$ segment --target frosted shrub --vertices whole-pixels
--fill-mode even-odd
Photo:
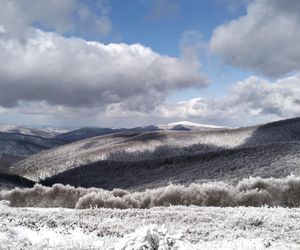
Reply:
[[[19,189],[19,188],[9,191],[0,191],[0,199],[5,199],[10,201],[11,206],[18,207],[57,207],[74,208],[77,202],[80,197],[85,195],[94,189],[75,188],[70,186],[65,186],[60,184],[56,184],[51,187],[45,187],[41,185],[37,184],[32,188]]]
[[[112,195],[116,197],[122,197],[129,193],[127,190],[119,189],[113,189],[112,191]]]
[[[127,195],[120,197],[116,197],[112,194],[104,192],[93,192],[79,198],[77,203],[75,207],[78,208],[102,207],[107,208],[117,208],[121,209],[132,208],[136,208],[138,207],[138,203],[129,196],[131,195]]]
[[[300,179],[293,179],[291,177],[288,181],[288,187],[284,189],[281,196],[282,204],[282,205],[290,207],[300,207]]]
[[[233,193],[233,189],[232,186],[226,185],[223,183],[213,183],[211,184],[204,184],[202,185],[204,193],[204,200],[202,205],[207,206],[217,206],[221,207],[228,206],[232,206],[234,203]]]
[[[186,196],[186,191],[184,187],[182,186],[170,185],[166,187],[158,190],[160,191],[158,192],[151,192],[150,195],[151,193],[152,206],[164,206],[177,205],[181,205],[185,203],[184,199]]]
[[[253,189],[255,190],[250,190],[243,192],[238,193],[236,196],[236,204],[240,206],[262,206],[266,204],[271,205],[273,202],[271,194],[265,190],[261,190]]]
[[[231,206],[264,206],[262,205],[296,207],[300,207],[300,178],[291,176],[286,178],[280,179],[268,178],[270,179],[252,178],[243,180],[235,186],[220,182],[216,182],[200,184],[192,184],[188,186],[178,185],[171,185],[155,189],[138,192],[131,192],[120,189],[109,191],[101,189],[91,188],[92,189],[78,188],[57,184],[52,187],[45,187],[37,184],[34,188],[19,189],[17,188],[12,191],[0,191],[0,200],[8,200],[12,206],[21,207],[25,206],[40,207],[60,207],[86,209],[84,208],[97,207],[126,209],[129,208],[140,208],[144,209],[159,206],[184,205],[188,206],[192,205],[201,206],[216,206],[220,207]]]

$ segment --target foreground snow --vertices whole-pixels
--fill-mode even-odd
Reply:
[[[130,209],[126,210],[110,209],[93,209],[83,210],[54,208],[50,209],[40,208],[12,208],[2,203],[0,207],[0,249],[95,249],[128,250],[157,249],[161,250],[174,249],[182,250],[195,249],[241,249],[246,250],[251,249],[300,249],[300,243],[300,209],[274,208],[250,208],[240,207],[236,208],[188,207],[181,206],[164,208],[160,207],[149,209]]]

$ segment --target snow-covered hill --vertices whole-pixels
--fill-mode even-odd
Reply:
[[[228,129],[228,127],[224,127],[212,125],[202,124],[185,121],[180,122],[172,123],[167,124],[153,125],[141,127],[127,128],[109,128],[91,127],[87,127],[81,128],[57,135],[55,138],[64,141],[68,143],[77,141],[98,136],[114,134],[115,133],[138,132],[149,132],[170,130],[177,131],[202,131],[215,130]]]
[[[186,121],[179,121],[181,122],[176,122],[167,124],[163,124],[156,126],[160,129],[167,130],[176,130],[195,131],[202,131],[215,130],[228,129],[228,127],[212,125],[207,124],[203,124]]]
[[[107,128],[87,127],[69,131],[66,129],[44,127],[38,128],[6,124],[0,124],[0,171],[6,168],[13,163],[25,158],[30,155],[38,152],[47,149],[72,142],[74,142],[89,138],[105,135],[111,135],[117,133],[137,133],[158,131],[181,130],[197,131],[202,130],[220,129],[221,127],[199,124],[188,122],[178,122],[178,123],[156,126],[152,126],[129,128]],[[43,142],[41,146],[41,141],[45,141],[47,145]],[[91,139],[91,143],[93,144],[93,139]],[[89,148],[90,146],[85,146],[85,148]],[[86,158],[84,156],[84,164]],[[43,139],[49,139],[48,141]]]
[[[0,133],[0,173],[5,169],[11,164],[15,162],[25,158],[32,154],[38,153],[38,152],[52,148],[63,144],[63,142],[53,139],[18,133],[12,133],[14,132],[6,133]]]
[[[62,145],[62,142],[61,142],[57,140],[49,139],[35,136],[18,134],[8,133],[0,133],[0,154],[4,154],[20,156],[27,156],[43,150],[58,146],[58,145]]]
[[[67,132],[67,130],[66,129],[52,128],[35,128],[31,127],[23,126],[8,124],[0,124],[0,132],[5,133],[18,134],[29,135],[47,138],[51,138],[60,134],[63,133]]]
[[[25,158],[30,155],[41,151],[47,149],[61,145],[63,143],[56,139],[51,139],[61,133],[65,133],[67,131],[65,129],[53,128],[36,128],[24,126],[15,125],[7,124],[0,124],[0,172],[6,172],[8,167],[13,163]]]
[[[110,135],[95,137],[62,146],[38,153],[14,165],[13,169],[14,173],[28,178],[34,180],[38,180],[55,175],[74,168],[103,160],[133,162],[142,160],[146,161],[158,159],[180,157],[187,158],[191,155],[198,155],[205,158],[205,154],[213,152],[222,152],[213,157],[216,159],[212,165],[212,170],[219,161],[223,158],[226,163],[219,166],[237,168],[232,162],[228,160],[227,154],[232,155],[232,149],[236,150],[237,154],[236,158],[232,156],[232,161],[240,163],[252,157],[255,164],[255,157],[261,159],[261,162],[265,162],[264,158],[269,162],[273,161],[274,159],[288,157],[291,153],[293,156],[298,154],[298,143],[291,143],[295,141],[300,141],[300,118],[286,120],[252,127],[233,129],[227,129],[204,131],[165,131],[143,132],[117,133]],[[242,156],[239,151],[245,148]],[[274,148],[276,148],[276,155],[272,153]],[[201,166],[198,162],[195,166]]]
[[[300,176],[300,142],[288,142],[284,143],[276,143],[251,147],[224,150],[215,152],[197,154],[186,156],[186,155],[153,160],[131,161],[101,161],[74,168],[51,177],[41,183],[51,185],[56,183],[69,184],[73,186],[92,187],[99,187],[107,189],[120,188],[135,190],[144,190],[148,188],[156,188],[168,185],[171,181],[174,184],[182,184],[201,183],[209,181],[219,181],[234,182],[251,176],[272,177],[280,178],[293,174]]]
[[[118,133],[110,135],[95,137],[72,143],[36,154],[20,162],[14,166],[14,173],[24,176],[30,179],[36,180],[54,175],[69,169],[90,163],[108,159],[115,160],[125,160],[133,161],[141,158],[149,159],[196,152],[207,152],[232,145],[237,146],[242,143],[247,137],[247,133],[243,133],[243,135],[236,137],[236,140],[226,140],[226,133],[219,136],[212,136],[206,132],[202,133],[198,132],[158,131],[156,132]],[[137,152],[141,153],[146,152],[145,156],[140,155],[134,156]],[[132,153],[132,156],[126,155]],[[173,149],[176,147],[178,150]],[[154,155],[151,154],[153,151]]]

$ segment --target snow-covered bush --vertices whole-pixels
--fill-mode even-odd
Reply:
[[[74,208],[79,198],[83,196],[92,191],[92,189],[76,188],[66,185],[56,184],[51,187],[45,187],[41,185],[37,184],[32,188],[23,188],[25,189],[16,188],[10,191],[0,191],[0,199],[4,199],[10,201],[11,206],[18,207],[57,207]]]
[[[19,189],[19,188],[9,191],[0,191],[0,200],[8,200],[12,206],[21,207],[25,206],[40,207],[57,207],[76,208],[83,209],[92,207],[117,208],[121,209],[134,208],[149,208],[159,206],[184,205],[188,206],[192,205],[201,206],[216,206],[220,207],[231,206],[261,206],[266,205],[273,206],[296,207],[300,207],[300,177],[290,176],[282,179],[275,179],[273,178],[265,179],[257,177],[242,180],[236,185],[232,185],[221,182],[215,182],[200,184],[190,184],[189,186],[177,185],[172,184],[168,186],[139,192],[130,192],[126,190],[116,189],[111,191],[93,188],[89,189],[79,188],[57,184],[52,187],[45,187],[37,184],[34,188]]]

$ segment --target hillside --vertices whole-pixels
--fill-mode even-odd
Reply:
[[[52,138],[67,131],[65,129],[47,128],[37,128],[25,126],[6,124],[0,124],[0,172],[6,172],[10,165],[40,151],[50,149],[48,148],[56,147],[63,144],[64,142]]]
[[[4,133],[19,134],[36,136],[46,138],[51,138],[58,135],[62,133],[65,133],[66,131],[65,129],[61,129],[41,128],[35,128],[26,126],[22,126],[9,124],[0,124],[0,133]]]
[[[0,133],[0,171],[5,169],[13,163],[29,156],[30,155],[40,152],[40,151],[49,149],[63,144],[63,142],[54,139],[50,139],[36,136],[22,134],[8,133]]]
[[[149,159],[188,153],[189,150],[191,154],[193,151],[204,152],[208,152],[212,150],[216,147],[213,143],[216,139],[204,133],[187,132],[157,131],[159,132],[122,133],[90,138],[39,153],[32,156],[14,165],[14,173],[25,176],[30,179],[36,180],[51,176],[69,169],[90,163],[108,159],[117,160],[128,160],[133,161],[142,159]],[[230,142],[230,144],[239,142],[241,137],[235,142]],[[128,153],[133,155],[128,158]],[[224,146],[228,145],[225,141]],[[142,154],[144,151],[145,155]]]
[[[207,131],[163,131],[127,133],[117,133],[110,135],[95,137],[51,149],[34,155],[14,165],[12,173],[17,174],[36,181],[52,176],[77,167],[105,160],[124,162],[132,162],[146,160],[146,161],[171,157],[185,157],[191,155],[201,155],[212,152],[222,152],[226,155],[226,150],[235,149],[239,152],[238,149],[261,146],[257,152],[247,151],[249,154],[235,160],[243,162],[248,157],[257,157],[254,155],[262,152],[262,163],[264,157],[267,159],[271,157],[264,153],[264,145],[278,145],[279,149],[282,147],[292,148],[293,153],[298,151],[298,143],[292,143],[285,145],[286,142],[296,142],[300,140],[300,118],[286,120],[262,125],[250,127],[234,129],[227,129]],[[280,152],[276,156],[285,157],[285,154],[289,154],[289,150]],[[270,146],[266,146],[266,153]],[[229,160],[228,165],[233,165]]]
[[[81,140],[90,138],[98,136],[108,135],[116,133],[137,132],[149,132],[169,130],[180,131],[204,131],[224,129],[225,127],[203,124],[195,123],[184,121],[180,122],[172,123],[168,124],[154,125],[141,127],[127,128],[107,128],[91,127],[87,127],[81,128],[64,133],[60,134],[55,137],[56,139],[64,141],[67,143],[75,142]]]
[[[147,188],[156,188],[167,185],[171,182],[174,184],[182,184],[201,183],[211,181],[219,181],[234,182],[252,176],[258,176],[266,178],[273,177],[279,178],[287,176],[291,174],[300,175],[300,168],[298,163],[300,162],[300,142],[288,142],[286,143],[276,143],[245,148],[231,149],[214,152],[198,154],[187,156],[174,157],[155,160],[141,161],[134,162],[128,161],[101,161],[72,169],[51,177],[42,182],[42,184],[51,185],[56,183],[69,184],[73,186],[90,187],[100,187],[106,189],[121,188],[135,190],[143,190]]]
[[[19,176],[12,175],[0,173],[0,190],[7,189],[12,189],[17,187],[20,188],[33,187],[35,183],[34,182]]]

